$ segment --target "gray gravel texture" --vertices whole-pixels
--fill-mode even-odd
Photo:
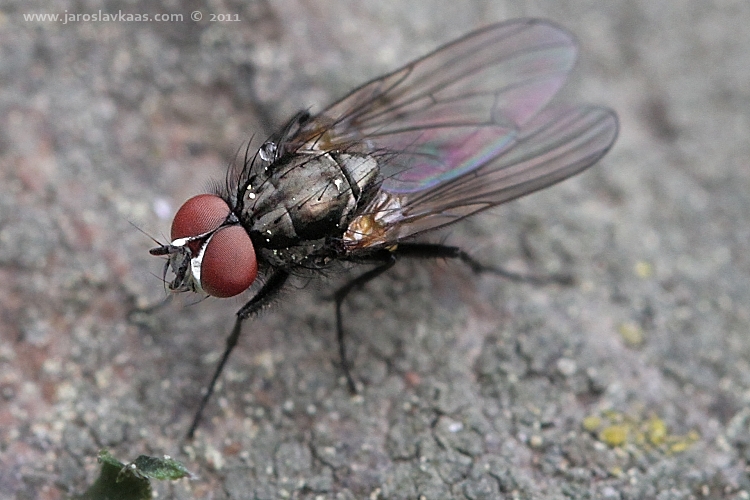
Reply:
[[[750,5],[747,1],[505,2],[496,0],[258,1],[0,2],[0,398],[0,498],[57,499],[81,492],[97,476],[96,452],[106,446],[123,462],[142,454],[173,455],[200,478],[156,485],[160,498],[419,498],[620,499],[749,498],[750,396]],[[540,287],[475,276],[456,263],[403,263],[349,299],[344,316],[361,395],[350,398],[338,368],[331,292],[347,274],[309,284],[298,282],[265,314],[249,323],[195,441],[182,439],[241,301],[186,297],[153,314],[129,316],[130,309],[162,300],[161,261],[147,254],[152,242],[133,225],[159,238],[168,233],[172,213],[186,199],[219,178],[253,134],[263,138],[298,109],[318,109],[348,89],[484,24],[521,16],[547,17],[575,32],[581,44],[580,62],[565,92],[567,98],[610,105],[621,117],[621,135],[611,154],[586,174],[432,236],[432,240],[458,244],[480,259],[521,271],[574,273],[577,285]],[[69,13],[183,14],[183,22],[44,22],[23,20],[30,13],[64,14]],[[613,421],[630,432],[618,447],[600,431]],[[666,425],[666,437],[642,430],[655,423]],[[604,422],[598,429],[583,427],[591,415]],[[213,14],[228,14],[233,21],[210,20]],[[193,10],[203,13],[199,23],[188,19]]]

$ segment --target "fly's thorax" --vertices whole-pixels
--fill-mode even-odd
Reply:
[[[274,249],[284,249],[312,241],[341,235],[355,215],[357,208],[365,205],[373,195],[379,182],[377,161],[371,156],[339,153],[292,154],[268,166],[263,177],[259,176],[246,190],[243,201],[244,211],[240,216],[243,224],[249,231],[259,246]]]

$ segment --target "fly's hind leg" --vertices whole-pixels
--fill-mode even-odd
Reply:
[[[345,298],[351,291],[364,285],[379,276],[392,267],[399,258],[438,259],[457,259],[464,263],[476,274],[489,273],[516,282],[521,282],[540,285],[549,284],[570,284],[574,281],[570,275],[556,274],[543,276],[522,274],[508,271],[500,267],[483,264],[458,247],[437,244],[423,243],[400,243],[395,248],[388,250],[384,249],[368,256],[349,260],[360,263],[378,263],[376,267],[352,280],[337,290],[334,295],[336,310],[336,323],[340,362],[351,394],[356,394],[356,387],[346,355],[345,337],[342,318],[342,305]]]
[[[554,284],[570,285],[574,281],[572,276],[566,274],[532,275],[511,272],[500,267],[483,264],[459,248],[440,244],[420,243],[401,243],[394,251],[394,257],[433,259],[457,259],[464,263],[476,274],[493,274],[515,282],[521,282],[539,285]]]

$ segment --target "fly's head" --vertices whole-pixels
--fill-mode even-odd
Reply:
[[[202,293],[212,296],[222,298],[235,296],[249,288],[257,277],[258,267],[254,247],[246,231],[239,223],[224,199],[212,194],[202,194],[187,200],[176,213],[171,228],[171,243],[150,250],[151,255],[168,255],[168,261],[165,267],[165,275],[170,268],[175,277],[168,284],[170,290],[179,292],[188,291]]]

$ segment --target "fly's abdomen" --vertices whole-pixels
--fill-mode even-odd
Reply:
[[[246,209],[243,222],[260,244],[268,248],[281,249],[341,234],[355,214],[357,208],[363,206],[376,190],[378,179],[378,167],[375,158],[362,155],[320,153],[292,155],[269,166],[267,177],[256,185],[249,186],[245,194],[244,205]]]

